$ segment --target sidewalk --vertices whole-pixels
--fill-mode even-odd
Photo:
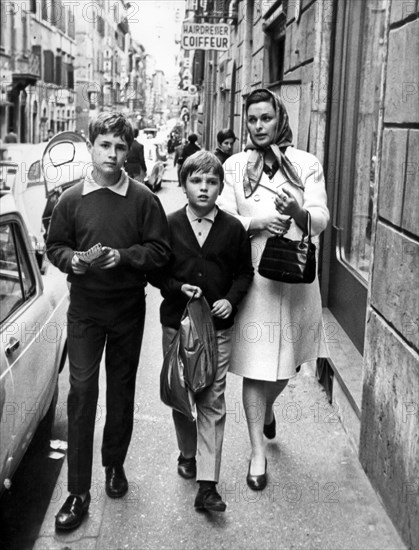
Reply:
[[[225,514],[197,513],[193,506],[197,485],[193,480],[184,480],[177,475],[176,468],[178,455],[170,410],[159,400],[159,375],[162,362],[160,325],[158,318],[159,292],[147,286],[147,319],[137,384],[134,434],[125,466],[130,485],[129,493],[120,500],[109,499],[104,492],[104,473],[100,460],[100,449],[104,420],[104,391],[101,392],[95,436],[92,500],[88,516],[78,530],[66,535],[57,535],[54,530],[54,517],[66,497],[67,463],[63,467],[34,550],[158,550],[162,549],[291,550],[406,550],[403,544],[375,494],[341,425],[323,390],[307,367],[287,387],[276,405],[277,438],[267,444],[268,486],[262,493],[249,490],[245,480],[248,467],[249,445],[246,422],[241,400],[241,378],[228,374],[226,398],[228,410],[219,490],[227,505]],[[179,189],[169,182],[161,195],[162,202],[184,200]]]

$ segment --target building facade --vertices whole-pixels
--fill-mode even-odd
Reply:
[[[132,38],[128,18],[130,6],[125,0],[81,2],[77,0],[17,0],[0,3],[1,32],[0,37],[0,68],[1,72],[0,89],[0,138],[4,139],[8,132],[14,131],[19,142],[38,142],[48,140],[49,134],[69,130],[87,133],[89,120],[103,110],[117,110],[123,112],[132,119],[135,125],[144,114],[146,82],[146,53],[143,47]]]
[[[199,134],[204,148],[211,150],[215,147],[217,130],[230,126],[239,137],[238,150],[245,145],[247,137],[243,104],[250,91],[263,86],[279,93],[286,104],[294,137],[295,146],[313,153],[324,166],[331,220],[322,240],[319,267],[329,359],[318,362],[317,373],[359,455],[360,461],[409,549],[419,547],[419,433],[418,429],[419,377],[419,313],[418,270],[419,248],[418,198],[419,190],[417,154],[419,134],[418,69],[418,3],[395,0],[249,0],[189,2],[189,17],[198,22],[227,22],[230,26],[231,46],[228,51],[193,51],[192,85],[198,89],[190,107],[196,113],[187,124]]]
[[[2,2],[1,7],[1,44],[0,48],[1,90],[1,137],[11,130],[15,132],[21,142],[39,142],[47,139],[49,130],[55,132],[75,129],[74,64],[76,53],[74,13],[65,2],[58,0],[19,0],[15,2]]]

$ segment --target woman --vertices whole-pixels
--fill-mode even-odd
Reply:
[[[225,163],[225,186],[218,203],[221,208],[239,217],[252,237],[252,249],[255,277],[247,295],[241,305],[236,322],[236,337],[232,355],[230,371],[243,377],[243,403],[247,419],[251,448],[247,482],[252,490],[261,490],[266,486],[267,478],[266,473],[267,465],[263,435],[272,440],[276,434],[276,424],[273,408],[274,402],[302,363],[327,355],[322,322],[320,291],[317,277],[313,283],[293,285],[269,280],[258,275],[257,268],[267,237],[284,234],[293,241],[299,239],[307,221],[307,211],[311,216],[311,234],[316,237],[324,230],[329,220],[322,167],[314,155],[292,148],[292,135],[286,110],[280,98],[266,89],[257,89],[248,96],[245,108],[250,141],[243,152],[231,156]]]
[[[217,139],[218,145],[214,152],[215,156],[219,159],[222,164],[232,155],[233,147],[236,137],[233,130],[227,128],[220,130],[217,134]]]

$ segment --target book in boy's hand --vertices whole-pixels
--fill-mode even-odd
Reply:
[[[89,250],[85,251],[76,251],[75,253],[78,257],[78,258],[86,263],[90,264],[102,256],[109,252],[109,247],[102,247],[101,243],[97,243],[96,245],[92,246]]]

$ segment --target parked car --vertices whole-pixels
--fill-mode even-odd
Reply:
[[[85,138],[79,134],[71,131],[66,131],[55,135],[48,143],[43,153],[41,161],[41,168],[44,175],[46,202],[42,217],[44,236],[46,236],[49,228],[49,224],[53,209],[58,199],[63,191],[84,179],[88,169],[91,164],[91,156],[87,148]]]
[[[45,191],[45,182],[41,167],[41,160],[46,144],[44,143],[33,144],[23,143],[3,144],[2,157],[0,164],[0,188],[5,190],[10,189],[14,197],[17,209],[21,212],[30,233],[36,236],[39,241],[42,241],[42,226],[41,221],[43,212],[47,201]]]
[[[18,210],[12,192],[3,189],[0,193],[0,298],[1,302],[0,321],[0,492],[9,487],[14,473],[37,430],[41,430],[41,434],[48,442],[50,429],[53,423],[58,393],[58,376],[66,361],[66,313],[68,306],[68,290],[64,274],[48,262],[42,250],[35,250],[22,214]]]
[[[2,159],[0,163],[0,189],[11,191],[14,197],[17,209],[22,215],[30,234],[35,236],[38,242],[42,243],[47,229],[54,204],[63,190],[80,180],[85,174],[87,164],[91,162],[91,158],[86,146],[86,141],[84,137],[72,131],[66,131],[57,134],[46,143],[31,144],[23,143],[4,144],[1,152]],[[62,158],[58,158],[58,150]]]

